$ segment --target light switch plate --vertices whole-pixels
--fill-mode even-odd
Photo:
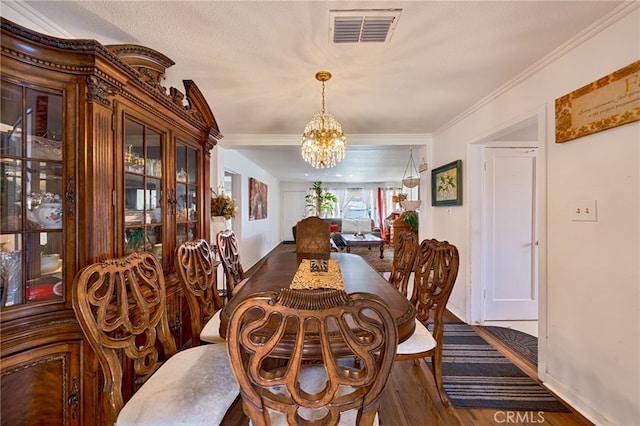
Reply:
[[[597,204],[596,200],[576,200],[573,204],[571,210],[571,221],[597,221]]]

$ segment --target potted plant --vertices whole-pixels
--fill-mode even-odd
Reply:
[[[215,245],[218,232],[222,231],[230,227],[229,220],[234,218],[238,209],[235,199],[223,193],[218,194],[211,189],[211,242]]]
[[[306,207],[313,211],[316,216],[323,217],[326,215],[332,215],[335,209],[335,204],[338,200],[336,195],[322,188],[322,181],[314,181],[312,188],[313,193],[305,195]]]
[[[416,212],[414,211],[407,211],[403,213],[402,217],[403,221],[410,229],[412,233],[418,234],[418,217]]]
[[[237,210],[236,200],[232,198],[224,193],[218,194],[211,189],[211,217],[222,216],[227,220],[234,218]]]

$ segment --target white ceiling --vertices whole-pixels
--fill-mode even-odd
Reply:
[[[153,48],[177,63],[167,71],[167,85],[183,90],[182,79],[193,79],[207,99],[224,136],[219,145],[236,150],[283,181],[399,182],[407,164],[409,146],[425,145],[431,134],[617,7],[620,1],[310,1],[32,1],[20,2],[22,15],[37,14],[61,33],[76,38],[91,38],[106,44],[134,43]],[[347,159],[336,169],[315,170],[301,160],[298,147],[304,126],[321,105],[321,85],[314,77],[318,70],[329,70],[334,77],[326,83],[326,109],[338,118],[348,138]],[[331,44],[329,10],[397,8],[403,9],[390,42],[381,44]],[[3,11],[9,3],[3,1]]]

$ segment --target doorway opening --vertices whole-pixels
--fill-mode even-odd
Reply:
[[[538,231],[544,219],[538,216],[540,200],[544,198],[543,174],[544,162],[524,157],[543,155],[544,143],[544,114],[542,110],[517,120],[468,144],[468,171],[470,234],[470,284],[467,295],[468,320],[471,324],[499,326],[516,329],[537,337],[540,333],[540,321],[544,322],[541,301],[545,291],[540,292],[540,284],[545,278],[538,275],[540,252]],[[514,190],[511,185],[495,185],[487,177],[487,167],[494,167],[489,172],[495,177],[511,172],[519,174],[517,179],[524,185],[531,184],[529,199],[531,203],[528,220],[509,220],[528,210],[520,205],[511,203],[509,190]],[[510,226],[524,227],[529,229],[519,229],[518,234],[530,234],[529,242],[518,242],[521,255],[518,262],[514,263],[503,257],[511,251],[503,246],[504,239],[515,240]],[[517,309],[518,303],[527,298],[535,304],[529,306],[528,316],[521,316]],[[508,148],[521,152],[519,156],[506,155],[495,162],[496,152],[509,152]],[[520,288],[511,287],[508,281],[521,276],[523,281]],[[501,302],[491,307],[487,298],[491,298],[490,302]],[[489,311],[500,305],[498,313]],[[498,285],[502,279],[502,287],[495,287],[496,281]],[[514,265],[518,265],[523,271],[517,271]],[[495,161],[487,166],[487,161]],[[529,170],[521,171],[522,166]],[[497,194],[491,191],[502,191]]]

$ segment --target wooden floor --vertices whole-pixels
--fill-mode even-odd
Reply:
[[[424,360],[416,366],[412,360],[395,363],[384,393],[379,413],[381,425],[399,426],[452,425],[472,426],[495,425],[507,425],[586,426],[593,424],[578,413],[528,412],[509,412],[504,410],[482,409],[464,409],[442,406],[431,373]],[[483,331],[481,327],[473,327],[477,332],[523,370],[528,375],[537,380],[536,368],[503,345],[493,336]],[[222,425],[248,425],[248,420],[242,413],[241,405],[238,401],[228,414]],[[281,245],[276,250],[293,250],[291,245]],[[449,320],[457,321],[457,318],[450,314]]]

